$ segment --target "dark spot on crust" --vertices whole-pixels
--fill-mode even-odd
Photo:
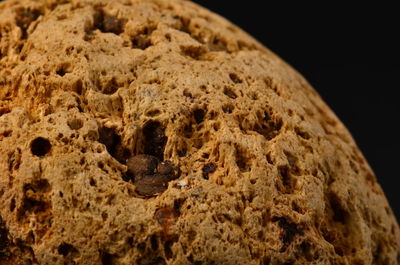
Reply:
[[[209,174],[210,174],[216,171],[217,167],[214,163],[208,163],[204,165],[202,169],[203,175],[204,178],[207,179],[209,178]]]
[[[132,157],[127,160],[127,164],[128,168],[130,171],[134,176],[145,175],[150,175],[155,174],[156,169],[159,163],[159,159],[157,157],[141,154],[143,155],[137,155]]]
[[[278,222],[278,224],[282,229],[281,240],[282,238],[283,245],[280,251],[283,252],[285,251],[287,247],[293,240],[296,235],[304,235],[304,232],[299,228],[297,224],[288,222],[286,218],[284,217],[273,217],[272,220],[274,222]]]
[[[175,179],[179,177],[180,171],[173,163],[169,161],[165,161],[161,162],[157,157],[142,154],[132,157],[127,160],[128,172],[130,174],[132,174],[134,184],[135,184],[137,193],[142,196],[149,197],[160,193],[166,190],[168,186],[168,182]]]

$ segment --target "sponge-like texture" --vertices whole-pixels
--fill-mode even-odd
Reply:
[[[398,224],[373,173],[347,130],[300,74],[248,35],[224,19],[188,1],[170,0],[5,0],[0,6],[0,264],[99,264],[108,265],[131,264],[230,264],[266,265],[271,264],[399,264],[400,237]]]

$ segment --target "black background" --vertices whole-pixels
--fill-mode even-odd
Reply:
[[[312,5],[294,5],[286,3],[279,6],[271,5],[270,1],[214,1],[194,0],[199,4],[204,6],[228,19],[252,35],[303,74],[344,123],[350,131],[375,172],[397,217],[400,221],[400,201],[398,181],[400,174],[400,134],[398,130],[400,101],[397,95],[400,88],[400,46],[396,36],[400,36],[400,22],[395,13],[397,9],[393,6],[376,5],[367,7],[364,0],[363,6],[335,5],[326,5],[322,6]]]

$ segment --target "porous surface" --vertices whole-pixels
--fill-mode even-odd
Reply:
[[[375,176],[346,129],[304,78],[258,42],[224,19],[188,1],[170,0],[42,0],[5,0],[0,6],[0,264],[113,264],[247,264],[251,265],[286,264],[400,264],[399,227]]]

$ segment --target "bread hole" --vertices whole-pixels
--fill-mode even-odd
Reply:
[[[332,193],[331,192],[328,196],[329,203],[331,208],[333,212],[333,217],[332,215],[333,221],[338,222],[344,224],[346,224],[349,216],[349,214],[342,205],[340,200],[336,194]]]
[[[191,29],[191,19],[186,17],[182,17],[177,15],[176,14],[173,18],[180,21],[181,23],[179,27],[177,29],[187,34],[193,39],[202,44],[206,44],[205,43],[204,39],[200,36],[196,35]],[[198,27],[197,23],[194,27]]]
[[[213,126],[213,128],[215,131],[219,131],[220,127],[220,123],[218,122],[214,122],[212,126]]]
[[[180,47],[182,55],[189,57],[195,60],[200,60],[201,58],[206,52],[203,46],[182,46]]]
[[[80,79],[76,81],[73,85],[73,91],[75,91],[78,95],[82,95],[83,91],[83,86],[82,79],[81,81]],[[80,112],[83,112],[81,105],[81,102],[78,102],[78,108]]]
[[[102,93],[109,95],[114,94],[121,86],[121,85],[117,83],[115,77],[111,78],[102,88]]]
[[[172,259],[173,257],[173,253],[172,248],[171,248],[174,242],[173,240],[167,240],[164,244],[164,253],[166,258],[168,259]]]
[[[208,159],[210,155],[209,153],[203,153],[202,156],[202,158]]]
[[[223,112],[227,114],[231,114],[233,112],[234,108],[235,107],[231,104],[226,104],[222,106],[222,108]]]
[[[68,63],[60,65],[56,71],[56,74],[62,77],[67,73],[70,73],[70,65]]]
[[[11,112],[12,111],[8,108],[4,107],[2,108],[0,108],[0,117],[6,114]]]
[[[70,254],[74,253],[78,253],[78,251],[73,245],[63,242],[65,243],[60,244],[58,248],[57,247],[58,254],[59,254],[65,257],[69,255]]]
[[[7,130],[3,131],[0,135],[1,136],[5,138],[11,136],[12,132],[12,130]]]
[[[115,159],[121,163],[125,164],[126,159],[131,155],[130,151],[122,145],[121,140],[121,136],[117,133],[116,128],[101,126],[98,131],[99,135],[99,137],[98,141],[103,144],[106,148],[109,154],[115,158]],[[104,150],[102,146],[98,146],[96,151],[101,154]]]
[[[10,204],[10,209],[9,207],[10,212],[13,212],[15,209],[16,205],[15,198],[12,198]]]
[[[217,168],[217,165],[213,163],[208,163],[203,166],[202,171],[203,178],[208,180],[209,178],[209,174],[211,174],[215,172]]]
[[[124,30],[124,28],[126,21],[125,19],[110,15],[104,12],[104,10],[98,7],[95,11],[93,18],[94,24],[93,22],[93,27],[100,30],[101,32],[106,33],[113,33],[117,35],[121,34]]]
[[[193,115],[197,124],[199,124],[203,122],[204,120],[205,115],[205,111],[202,109],[196,109],[193,111]]]
[[[309,134],[310,133],[305,132],[305,131],[298,127],[295,127],[295,131],[297,135],[306,140],[310,139],[311,138]]]
[[[10,255],[11,255],[10,251],[9,247],[10,249],[9,233],[1,216],[0,217],[0,261],[4,261],[5,263],[3,264],[10,264],[12,263],[7,263],[7,260]]]
[[[183,95],[188,98],[193,99],[194,98],[192,94],[185,89],[183,92]]]
[[[92,186],[96,186],[97,183],[95,179],[91,178],[90,177],[89,185]]]
[[[193,135],[193,127],[191,123],[184,125],[183,130],[183,134],[185,137],[190,139]]]
[[[277,222],[279,226],[282,230],[280,239],[281,238],[283,245],[280,250],[280,252],[284,252],[287,249],[288,245],[292,243],[294,239],[297,235],[303,236],[304,234],[303,230],[298,225],[287,220],[287,218],[283,217],[274,217],[270,220],[273,222]]]
[[[156,157],[162,161],[163,159],[164,161],[164,149],[168,139],[165,135],[165,129],[161,123],[157,121],[151,121],[146,123],[142,130],[144,138],[143,144],[144,150],[144,154],[151,155]]]
[[[115,128],[104,127],[100,127],[102,128],[99,128],[99,142],[105,145],[106,148],[108,152],[112,155],[116,152],[117,147],[120,143],[121,141],[121,137],[117,133]]]
[[[30,8],[20,8],[16,10],[15,20],[17,25],[21,30],[22,35],[20,39],[27,39],[28,36],[27,31],[31,23],[35,21],[41,15],[41,11],[35,9],[31,10]]]
[[[293,191],[294,185],[294,180],[290,173],[289,167],[286,165],[281,165],[283,166],[278,166],[278,172],[280,179],[280,183],[278,186],[278,190],[284,193],[290,193]]]
[[[73,119],[69,119],[67,123],[70,128],[70,129],[75,130],[77,130],[83,127],[83,121],[79,119],[75,119],[77,118]]]
[[[309,262],[313,261],[314,260],[314,256],[312,252],[312,246],[309,242],[305,241],[304,241],[299,245],[299,249],[302,254],[303,257]]]
[[[237,94],[230,88],[226,86],[225,85],[223,93],[227,96],[233,99],[236,99],[237,98]]]
[[[236,84],[242,83],[243,82],[239,77],[238,75],[234,73],[230,73],[229,76],[232,82]]]
[[[99,251],[101,262],[102,265],[114,265],[116,264],[116,260],[117,256],[109,253],[102,250],[99,250]]]
[[[144,50],[153,45],[151,40],[150,36],[155,29],[155,27],[146,27],[139,32],[138,32],[136,36],[132,37],[132,48]]]
[[[31,153],[36,156],[41,157],[45,156],[50,150],[51,149],[51,145],[50,141],[42,137],[38,137],[32,141],[30,145]]]
[[[165,33],[165,37],[169,43],[170,41],[171,43],[172,38],[170,34],[168,32],[166,35]]]
[[[266,140],[271,140],[276,137],[279,133],[282,127],[283,123],[281,119],[277,118],[272,118],[270,114],[266,111],[265,111],[261,120],[259,120],[259,123],[254,126],[254,131],[264,136]]]
[[[158,238],[154,233],[152,236],[151,234],[150,240],[150,244],[153,251],[157,250],[158,248]]]
[[[146,111],[146,116],[150,117],[154,117],[160,115],[161,111],[160,113],[160,110],[154,109],[156,110],[151,110],[147,112]]]
[[[241,172],[249,172],[251,169],[250,161],[246,154],[245,150],[242,148],[238,146],[236,146],[236,163],[238,167]]]

